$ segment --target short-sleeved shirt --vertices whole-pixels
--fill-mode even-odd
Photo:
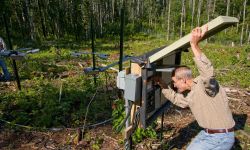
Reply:
[[[201,58],[193,58],[196,64],[200,75],[194,79],[192,84],[191,91],[184,98],[184,95],[176,92],[170,88],[162,90],[163,95],[168,99],[174,104],[183,108],[189,107],[195,118],[200,126],[204,128],[215,129],[226,129],[234,127],[235,123],[233,119],[231,111],[228,104],[228,100],[226,94],[224,90],[217,82],[214,77],[214,70],[212,65],[208,58],[202,53]]]

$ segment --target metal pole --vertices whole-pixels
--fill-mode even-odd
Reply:
[[[123,57],[123,47],[124,33],[124,21],[125,15],[124,10],[124,6],[125,4],[123,0],[122,2],[121,12],[120,29],[120,51],[119,66],[119,71],[122,71],[123,67],[122,64],[123,62],[122,63]]]
[[[93,70],[97,69],[96,68],[95,57],[95,53],[94,40],[95,36],[94,38],[95,34],[93,27],[93,10],[91,5],[91,12],[92,10],[91,15],[91,37],[92,51],[92,56],[93,66]],[[96,76],[94,73],[94,83],[96,86]]]
[[[21,90],[20,78],[19,77],[17,67],[16,62],[13,58],[12,61],[14,72],[16,79],[17,85],[19,90]],[[5,26],[8,39],[9,46],[10,50],[13,50],[12,44],[11,40],[8,26],[5,13],[3,13],[3,15]]]
[[[123,48],[124,32],[124,17],[125,19],[124,6],[125,4],[123,0],[122,1],[121,13],[120,22],[120,50],[119,65],[119,71],[122,71],[123,69]],[[121,98],[122,96],[122,91],[120,90],[118,90],[118,97]]]
[[[163,130],[164,116],[164,111],[161,116],[161,130],[160,139],[162,143],[163,137]]]

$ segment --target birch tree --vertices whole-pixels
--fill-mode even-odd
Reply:
[[[214,0],[213,7],[212,16],[215,16],[216,3],[216,0]]]
[[[202,6],[202,0],[199,0],[198,8],[197,17],[197,26],[200,26],[200,19]]]
[[[226,12],[226,16],[229,16],[230,4],[230,0],[227,0],[227,7]],[[227,29],[225,29],[225,34],[227,31]]]
[[[169,40],[170,34],[170,20],[171,6],[171,0],[167,1],[169,2],[168,5],[168,20],[167,33],[167,40]]]
[[[191,29],[193,29],[194,18],[195,8],[195,1],[197,0],[193,0],[192,4],[193,2],[192,9],[192,16],[191,25]]]
[[[247,0],[244,0],[243,7],[244,7],[243,12],[243,17],[242,28],[241,33],[240,44],[242,47],[243,41],[244,36],[243,38],[244,35],[244,31],[245,19],[246,5]]]
[[[226,16],[229,16],[230,6],[230,0],[227,0],[227,5]]]
[[[183,22],[184,18],[185,4],[185,0],[182,0],[182,4],[181,15],[181,19],[180,32],[179,36],[181,39],[183,32],[183,27],[184,25],[183,24],[184,20]]]

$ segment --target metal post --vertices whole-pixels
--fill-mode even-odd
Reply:
[[[124,4],[125,6],[124,1],[122,1],[121,15],[120,26],[120,51],[119,66],[119,71],[122,71],[123,67],[122,65],[123,61],[122,62],[123,58],[123,44],[124,30],[124,16],[125,18],[124,9]]]
[[[121,18],[120,23],[120,50],[119,65],[119,71],[122,71],[123,67],[122,63],[123,65],[123,42],[124,38],[123,40],[124,36],[124,16],[125,18],[124,10],[124,6],[125,4],[123,0],[122,0],[121,15],[120,20]],[[118,90],[118,97],[121,98],[122,96],[122,91],[120,90]]]
[[[91,15],[91,39],[92,43],[91,41],[92,45],[92,54],[93,68],[94,72],[96,68],[95,59],[95,53],[94,40],[95,36],[94,38],[95,34],[93,27],[93,10],[91,5],[91,12],[92,10]],[[96,86],[96,76],[94,73],[94,83]]]
[[[160,137],[161,143],[161,148],[163,148],[162,146],[163,142],[162,144],[163,136],[163,129],[164,115],[164,111],[161,115],[161,133]]]
[[[20,78],[19,77],[17,67],[16,62],[13,58],[12,61],[12,62],[15,76],[17,84],[19,90],[21,90]],[[10,50],[13,50],[12,44],[11,40],[8,26],[5,13],[3,13],[3,15],[5,26],[8,39],[9,46]]]

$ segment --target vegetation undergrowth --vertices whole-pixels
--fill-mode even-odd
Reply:
[[[15,124],[20,124],[39,128],[58,127],[77,127],[83,125],[86,108],[90,100],[94,94],[97,88],[100,88],[94,102],[91,104],[91,108],[87,119],[89,123],[93,123],[107,119],[111,117],[111,111],[113,114],[113,128],[116,129],[123,120],[125,114],[123,101],[118,99],[115,109],[111,110],[111,103],[117,98],[116,95],[115,81],[116,73],[100,73],[97,77],[97,86],[93,81],[93,76],[83,75],[83,71],[79,63],[85,67],[92,67],[92,55],[82,55],[78,57],[73,57],[71,52],[76,52],[91,51],[90,43],[86,41],[82,43],[72,43],[73,48],[69,48],[67,43],[56,43],[42,49],[39,53],[28,56],[26,60],[18,61],[19,70],[21,81],[22,91],[10,90],[0,92],[0,118],[12,122],[11,128]],[[220,83],[225,86],[234,86],[249,89],[250,81],[250,66],[249,57],[250,50],[249,46],[226,46],[219,43],[212,44],[203,42],[201,45],[202,49],[214,65],[216,76]],[[136,56],[171,43],[172,41],[166,42],[166,36],[158,34],[149,36],[141,33],[127,38],[124,44],[124,51],[125,55],[132,55]],[[102,64],[109,64],[119,59],[119,45],[117,48],[117,44],[120,40],[116,38],[110,38],[110,40],[104,39],[100,39],[96,40],[96,52],[111,54],[109,60],[103,60],[97,57],[97,68]],[[151,126],[148,130],[137,129],[134,134],[133,139],[134,142],[140,142],[144,137],[156,138],[156,133]],[[192,53],[183,52],[182,59],[182,64],[190,66],[193,70],[195,75],[197,75],[197,71],[192,58]],[[11,66],[11,62],[8,60],[8,66]]]

